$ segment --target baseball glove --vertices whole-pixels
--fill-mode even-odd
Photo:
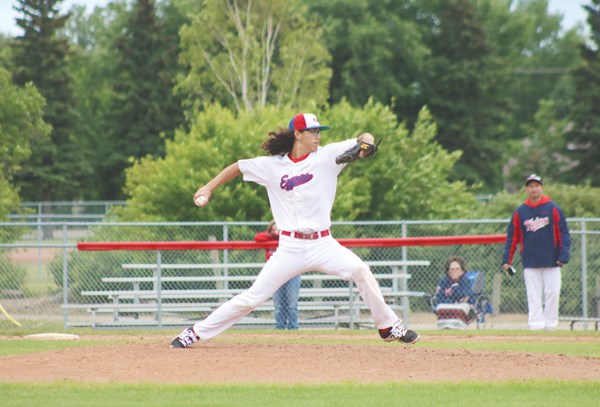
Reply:
[[[336,164],[342,164],[352,162],[357,160],[363,158],[374,155],[378,150],[378,146],[381,140],[376,144],[372,144],[365,142],[358,142],[357,144],[340,155],[336,157]]]

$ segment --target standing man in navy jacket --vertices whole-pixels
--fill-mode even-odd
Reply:
[[[565,218],[561,208],[548,197],[543,194],[543,187],[542,178],[534,173],[526,178],[525,187],[528,198],[513,214],[507,229],[507,236],[503,258],[503,267],[505,272],[512,263],[516,245],[520,246],[528,304],[528,322],[531,330],[556,329],[558,322],[559,299],[561,284],[561,272],[560,267],[568,263],[571,239]]]

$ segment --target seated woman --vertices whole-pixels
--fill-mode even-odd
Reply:
[[[465,260],[460,256],[450,256],[446,261],[445,268],[446,274],[440,279],[436,288],[436,301],[438,304],[445,303],[471,303],[475,300],[472,288],[472,284],[466,275],[466,271]]]
[[[472,283],[466,275],[466,268],[464,259],[460,256],[452,256],[447,259],[445,267],[446,274],[440,279],[436,288],[435,300],[436,304],[435,309],[438,319],[437,325],[439,329],[465,329],[475,317],[474,307],[472,305],[475,301],[475,296],[472,290]]]

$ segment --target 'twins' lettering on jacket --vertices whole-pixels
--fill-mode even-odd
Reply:
[[[519,245],[522,263],[524,268],[534,268],[557,267],[557,261],[567,263],[569,259],[571,239],[565,218],[561,208],[557,205],[547,196],[542,196],[541,200],[535,206],[528,198],[514,213],[507,229],[507,236],[503,258],[503,264],[513,264],[513,258],[517,245]]]

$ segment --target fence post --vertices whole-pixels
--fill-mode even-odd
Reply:
[[[502,277],[503,277],[502,273],[494,273],[493,279],[492,294],[492,308],[493,312],[496,316],[500,316],[500,307],[501,289]]]
[[[585,319],[589,316],[588,309],[587,282],[587,274],[586,233],[586,223],[582,219],[581,224],[581,269],[582,309],[582,315]],[[584,329],[588,330],[587,329],[587,323],[585,323]]]
[[[229,276],[229,271],[227,266],[229,262],[229,251],[230,250],[227,249],[223,250],[223,264],[224,262],[223,275],[225,277]],[[224,222],[223,229],[223,241],[229,241],[229,233],[228,224]],[[224,283],[224,289],[228,289],[229,285],[227,280],[225,280]]]
[[[600,317],[600,276],[597,276],[595,280],[595,296],[593,300],[594,300],[596,307],[596,317]]]
[[[66,247],[67,241],[67,228],[66,224],[63,224],[63,243],[65,246],[63,250],[63,304],[67,306],[69,301],[68,298],[68,248]],[[68,326],[68,311],[67,307],[63,307],[63,317],[64,329],[66,330]]]
[[[354,319],[354,297],[353,288],[354,286],[352,281],[349,281],[349,326],[350,330],[355,328]],[[336,328],[337,330],[337,326],[336,324]]]
[[[43,237],[41,205],[38,206],[37,229],[37,241],[38,245],[37,252],[37,262],[38,280],[42,280],[42,243]]]
[[[216,265],[220,262],[219,257],[219,250],[210,250],[209,254],[211,263]],[[221,277],[223,272],[222,268],[216,267],[213,270],[213,275],[216,277]],[[217,280],[215,283],[215,287],[218,291],[224,289],[224,281]],[[207,240],[212,242],[217,240],[216,236],[210,235]]]
[[[407,328],[409,327],[409,323],[410,305],[408,296],[404,296],[401,298],[402,312],[403,326]],[[406,266],[407,256],[407,247],[403,245],[401,250],[402,254],[402,260],[404,263],[402,266],[402,270],[405,275],[408,273],[407,264]],[[402,238],[407,238],[407,224],[403,222],[401,228],[401,232]],[[401,290],[408,290],[406,279],[401,280]]]
[[[157,266],[156,270],[157,292],[157,319],[159,328],[162,328],[162,302],[161,293],[162,289],[161,272],[162,267],[161,262],[161,251],[157,249]]]

